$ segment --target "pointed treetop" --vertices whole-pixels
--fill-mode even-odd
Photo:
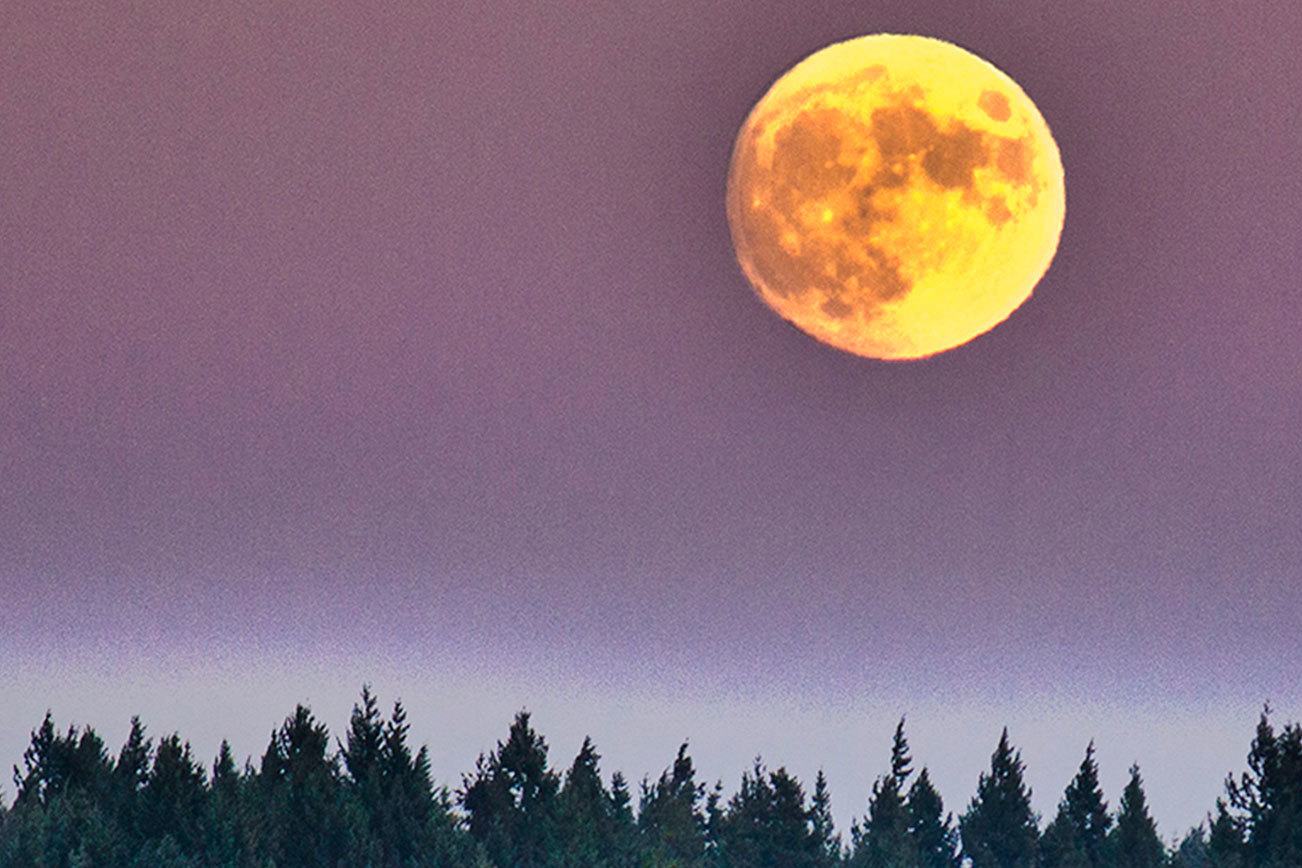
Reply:
[[[1029,868],[1035,861],[1039,834],[1038,819],[1030,804],[1031,790],[1024,782],[1024,766],[1018,753],[1013,749],[1006,727],[991,760],[990,770],[979,775],[977,796],[971,801],[960,823],[963,849],[975,868]]]
[[[816,777],[809,813],[813,837],[821,859],[820,864],[831,865],[839,864],[842,850],[840,836],[835,830],[832,813],[830,789],[824,771],[820,768]]]
[[[151,750],[151,740],[145,736],[145,728],[138,716],[132,716],[129,735],[120,752],[115,765],[115,774],[129,789],[136,790],[143,786],[148,775]]]
[[[598,796],[605,797],[604,785],[601,780],[599,763],[600,759],[590,736],[586,736],[564,779],[564,791],[569,798],[586,798],[595,801]]]
[[[597,752],[591,736],[585,736],[579,751],[575,758],[571,771],[571,775],[574,769],[583,768],[597,769],[600,761],[600,756]]]
[[[383,752],[386,768],[390,775],[399,775],[408,773],[419,764],[413,756],[407,740],[410,729],[404,707],[399,699],[394,704],[392,715],[385,727],[383,742]],[[423,746],[420,752],[427,752]]]
[[[611,783],[611,788],[612,796],[623,799],[627,802],[631,797],[630,791],[626,777],[622,772],[617,771],[612,774]]]
[[[919,868],[960,868],[959,835],[951,814],[945,811],[943,800],[931,781],[928,769],[924,766],[919,772],[908,792],[906,804],[909,823],[909,832],[917,851]]]
[[[1075,864],[1075,860],[1083,858],[1087,866],[1101,866],[1107,856],[1107,838],[1112,822],[1099,782],[1099,772],[1092,740],[1087,746],[1084,757],[1075,776],[1066,788],[1059,804],[1057,815],[1046,830],[1041,846],[1043,863],[1050,868],[1062,865]]]
[[[378,780],[379,769],[383,740],[383,724],[376,700],[368,685],[363,684],[360,702],[353,706],[348,729],[340,753],[346,768],[353,781],[360,785],[365,786]]]
[[[912,772],[908,743],[905,734],[905,718],[901,717],[893,737],[891,765],[891,772],[898,785],[902,785]]]
[[[1116,868],[1161,868],[1165,863],[1166,850],[1158,834],[1155,823],[1149,812],[1138,765],[1131,765],[1130,778],[1121,796],[1115,834]]]
[[[220,743],[218,754],[213,765],[212,779],[215,785],[224,781],[232,780],[238,775],[231,747],[228,741],[224,739]]]

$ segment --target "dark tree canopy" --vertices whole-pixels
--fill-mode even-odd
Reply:
[[[610,788],[605,785],[600,770],[600,758],[590,737],[585,739],[564,779],[558,802],[559,851],[561,863],[574,868],[604,868],[631,863],[636,851],[636,829],[629,803],[629,793],[621,775],[615,775]]]
[[[820,769],[816,777],[814,790],[811,801],[810,820],[818,852],[818,865],[831,866],[839,865],[843,858],[841,838],[836,831],[832,814],[830,790],[825,773]]]
[[[889,772],[875,781],[870,792],[867,815],[863,821],[852,828],[851,839],[852,851],[849,863],[856,868],[911,868],[917,862],[918,848],[910,833],[910,819],[905,800],[905,788],[911,772],[911,759],[904,731],[904,721],[901,719],[894,733]]]
[[[1039,834],[1037,818],[1030,804],[1030,791],[1024,782],[1024,766],[1019,755],[1012,747],[1006,728],[991,759],[991,769],[979,777],[977,793],[960,821],[963,852],[976,868],[1031,868],[1036,861]]]
[[[685,742],[680,747],[672,766],[661,774],[654,784],[644,779],[639,800],[638,823],[647,860],[654,865],[694,866],[704,864],[707,850],[707,821],[704,800],[704,785],[697,782],[694,766],[688,752],[688,746]]]
[[[1260,717],[1247,759],[1248,769],[1238,777],[1227,779],[1227,803],[1218,806],[1218,817],[1213,825],[1211,846],[1213,858],[1238,859],[1254,866],[1302,865],[1302,725],[1292,724],[1277,732],[1270,719],[1270,710],[1268,705]]]
[[[525,711],[517,715],[504,739],[463,778],[455,800],[431,776],[429,750],[413,743],[406,710],[398,701],[387,716],[365,686],[340,738],[334,739],[307,707],[301,705],[275,729],[258,761],[239,761],[226,741],[206,766],[178,733],[152,739],[138,718],[115,754],[91,727],[58,728],[49,713],[36,727],[13,777],[12,802],[0,798],[0,866],[127,868],[355,868],[839,868],[846,865],[897,868],[1050,868],[1297,868],[1302,865],[1302,730],[1295,723],[1278,729],[1264,712],[1249,748],[1246,770],[1230,778],[1206,825],[1191,830],[1168,852],[1152,818],[1138,767],[1133,767],[1114,814],[1108,814],[1092,743],[1042,836],[1020,760],[1005,731],[957,828],[924,766],[916,772],[902,721],[895,731],[887,769],[868,789],[865,812],[845,848],[833,822],[828,777],[819,771],[810,790],[784,767],[769,771],[758,758],[732,793],[700,782],[686,743],[656,779],[644,779],[636,800],[622,774],[604,775],[596,745],[586,738],[564,772],[550,765],[548,745]]]
[[[812,809],[808,806],[805,793],[798,781],[782,768],[768,774],[758,759],[752,770],[743,774],[739,790],[728,802],[727,809],[719,817],[714,830],[715,860],[721,866],[781,865],[793,868],[816,868],[826,862],[826,840],[820,836]]]
[[[1130,778],[1121,796],[1115,828],[1110,842],[1114,863],[1118,868],[1162,868],[1167,858],[1166,850],[1158,834],[1155,822],[1150,815],[1138,765],[1133,765],[1130,770]]]
[[[1108,863],[1108,833],[1112,823],[1099,781],[1099,773],[1093,741],[1087,747],[1085,756],[1075,777],[1068,786],[1059,805],[1057,814],[1046,829],[1040,843],[1040,864],[1046,868],[1100,868]]]
[[[521,711],[516,717],[505,740],[486,758],[481,757],[474,774],[464,782],[460,800],[467,815],[467,828],[494,863],[530,868],[551,864],[550,854],[558,848],[557,812],[560,783],[557,773],[548,768],[548,750],[545,740],[531,726],[529,713]]]
[[[917,851],[919,868],[956,868],[960,865],[959,846],[959,834],[952,815],[945,812],[943,801],[930,779],[928,770],[923,768],[910,789],[907,800],[909,819],[909,832]]]

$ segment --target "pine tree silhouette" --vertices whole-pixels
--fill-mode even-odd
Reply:
[[[1040,843],[1040,864],[1046,868],[1101,868],[1108,858],[1107,843],[1111,820],[1100,786],[1094,744],[1091,740],[1077,774],[1065,791],[1056,816],[1046,829]]]
[[[267,856],[279,866],[316,866],[337,864],[346,857],[349,834],[337,757],[328,753],[330,742],[327,727],[317,722],[307,707],[299,704],[293,713],[272,736],[262,759],[258,777],[258,813],[261,820],[259,835]]]
[[[991,759],[990,771],[980,775],[977,794],[961,819],[960,826],[963,852],[975,868],[1029,868],[1035,864],[1038,839],[1037,819],[1030,806],[1030,791],[1024,782],[1024,766],[1019,755],[1013,750],[1006,728]]]
[[[1138,765],[1132,765],[1129,780],[1121,796],[1116,824],[1111,837],[1111,848],[1114,865],[1118,868],[1161,868],[1166,862],[1166,850],[1157,832],[1156,826],[1149,812]]]
[[[695,866],[703,864],[706,853],[706,818],[703,804],[704,786],[696,782],[693,764],[688,752],[688,746],[685,742],[680,747],[672,767],[661,774],[654,784],[643,781],[638,814],[638,824],[647,858],[652,865],[666,865]]]
[[[633,857],[630,848],[634,831],[632,816],[628,809],[628,793],[621,777],[617,782],[622,789],[617,796],[605,787],[600,774],[600,758],[590,738],[586,738],[566,775],[559,797],[558,825],[560,832],[560,862],[574,868],[609,868],[626,863]]]
[[[825,851],[817,830],[813,813],[806,804],[806,796],[800,783],[783,768],[768,773],[757,758],[751,771],[744,773],[739,791],[730,799],[714,825],[715,861],[726,868],[741,868],[745,866],[780,865],[795,868],[814,868],[824,863]]]
[[[133,843],[112,800],[114,793],[113,767],[100,737],[89,727],[79,730],[71,725],[63,735],[56,731],[51,714],[47,713],[40,726],[31,733],[30,743],[23,756],[23,769],[14,768],[15,800],[3,828],[7,839],[0,848],[0,864],[29,865],[113,864],[124,860]]]
[[[906,802],[909,818],[909,832],[917,853],[919,868],[957,868],[961,863],[959,855],[959,834],[954,822],[953,815],[945,813],[942,798],[931,782],[928,770],[924,766],[910,789]]]
[[[1219,814],[1213,828],[1213,857],[1220,858],[1221,851],[1234,851],[1233,835],[1236,831],[1242,842],[1237,855],[1253,866],[1302,865],[1302,725],[1289,725],[1277,734],[1270,720],[1270,709],[1268,705],[1261,714],[1248,756],[1248,770],[1237,779],[1231,777],[1226,781],[1227,805],[1218,806]]]
[[[145,833],[141,828],[142,816],[141,793],[149,780],[152,751],[152,744],[139,717],[132,716],[128,738],[120,750],[112,772],[113,784],[113,811],[124,839],[132,845],[138,845],[143,841]]]
[[[168,847],[187,857],[196,857],[202,852],[204,815],[208,800],[204,770],[194,759],[189,743],[181,743],[179,735],[174,734],[159,741],[148,777],[140,793],[140,830],[144,840],[158,846],[169,837],[176,847]]]
[[[816,777],[810,812],[811,824],[819,855],[818,864],[827,868],[841,864],[843,856],[841,838],[835,829],[831,809],[831,796],[826,776],[820,768]]]
[[[209,862],[216,865],[244,865],[253,861],[252,843],[249,835],[246,802],[246,779],[236,767],[234,756],[228,742],[223,740],[213,764],[209,787],[207,808],[204,826],[204,852]]]
[[[909,834],[909,818],[904,799],[904,788],[912,770],[907,740],[904,733],[904,719],[900,720],[894,733],[891,756],[891,771],[874,782],[870,795],[867,815],[862,823],[852,828],[852,853],[849,863],[853,868],[914,868],[918,861],[917,846]]]
[[[1208,851],[1212,865],[1216,868],[1245,868],[1249,865],[1248,854],[1242,824],[1229,811],[1225,802],[1218,799],[1214,816],[1210,824]]]
[[[1169,868],[1211,868],[1212,864],[1205,831],[1202,825],[1189,830],[1170,855]]]
[[[273,732],[258,766],[237,767],[230,745],[223,741],[208,776],[178,733],[153,743],[137,718],[115,758],[91,727],[58,729],[49,713],[34,731],[14,776],[14,800],[7,808],[0,798],[0,866],[93,866],[97,868],[364,866],[379,868],[829,868],[843,863],[826,776],[819,772],[810,800],[798,780],[784,769],[768,772],[758,760],[726,801],[720,784],[706,794],[685,746],[654,783],[644,778],[636,813],[625,778],[616,772],[605,787],[596,748],[586,739],[563,779],[548,768],[546,741],[532,728],[527,712],[517,715],[506,738],[463,779],[460,814],[431,778],[428,749],[412,747],[406,711],[399,701],[386,721],[366,687],[335,752],[326,728],[302,705]],[[1266,709],[1257,725],[1244,772],[1229,779],[1207,827],[1192,830],[1167,854],[1150,814],[1138,768],[1133,766],[1113,823],[1102,797],[1092,743],[1041,843],[1020,758],[1004,732],[957,830],[925,768],[915,775],[902,722],[895,732],[889,773],[874,782],[864,823],[856,825],[854,859],[909,868],[960,868],[959,843],[973,868],[1032,868],[1038,853],[1044,866],[1070,864],[1126,868],[1296,868],[1302,865],[1302,726],[1273,727]]]
[[[615,865],[632,865],[637,862],[640,853],[641,840],[632,805],[632,794],[625,777],[621,772],[614,772],[611,779],[610,796],[615,837],[613,855]]]
[[[548,768],[546,741],[532,729],[528,712],[518,713],[506,739],[486,758],[481,756],[473,776],[465,779],[460,797],[461,804],[468,815],[468,826],[472,836],[483,846],[489,858],[497,864],[531,868],[549,865],[557,849],[556,811],[559,782],[555,773]]]

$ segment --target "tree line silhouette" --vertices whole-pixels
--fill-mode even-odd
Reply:
[[[433,784],[427,748],[412,746],[406,712],[399,701],[386,719],[369,689],[364,688],[342,739],[336,740],[302,704],[273,733],[259,761],[238,766],[226,741],[208,770],[176,733],[153,741],[137,717],[116,757],[91,727],[58,729],[48,712],[14,773],[14,803],[0,806],[0,866],[251,866],[469,866],[473,868],[833,868],[1209,868],[1297,868],[1302,865],[1302,725],[1275,728],[1266,708],[1251,743],[1246,771],[1230,778],[1206,821],[1169,848],[1162,842],[1147,806],[1140,770],[1135,766],[1114,811],[1103,798],[1092,742],[1047,826],[1032,808],[1021,757],[1004,731],[970,802],[958,816],[947,810],[925,767],[915,771],[902,720],[895,732],[888,768],[864,796],[864,812],[843,837],[834,827],[827,780],[820,770],[810,791],[784,768],[769,770],[758,758],[731,795],[700,781],[685,743],[659,777],[642,779],[635,791],[618,771],[605,779],[595,745],[587,738],[565,772],[550,766],[547,744],[524,711],[517,714],[506,735],[454,789]]]

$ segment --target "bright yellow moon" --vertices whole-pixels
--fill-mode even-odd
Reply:
[[[883,34],[856,38],[821,49],[783,75],[754,107],[737,136],[727,178],[727,214],[738,262],[761,299],[778,314],[822,342],[861,356],[894,360],[922,358],[959,346],[999,324],[1027,299],[1053,259],[1065,218],[1065,186],[1060,154],[1044,119],[1020,86],[993,65],[955,45],[921,36]]]

